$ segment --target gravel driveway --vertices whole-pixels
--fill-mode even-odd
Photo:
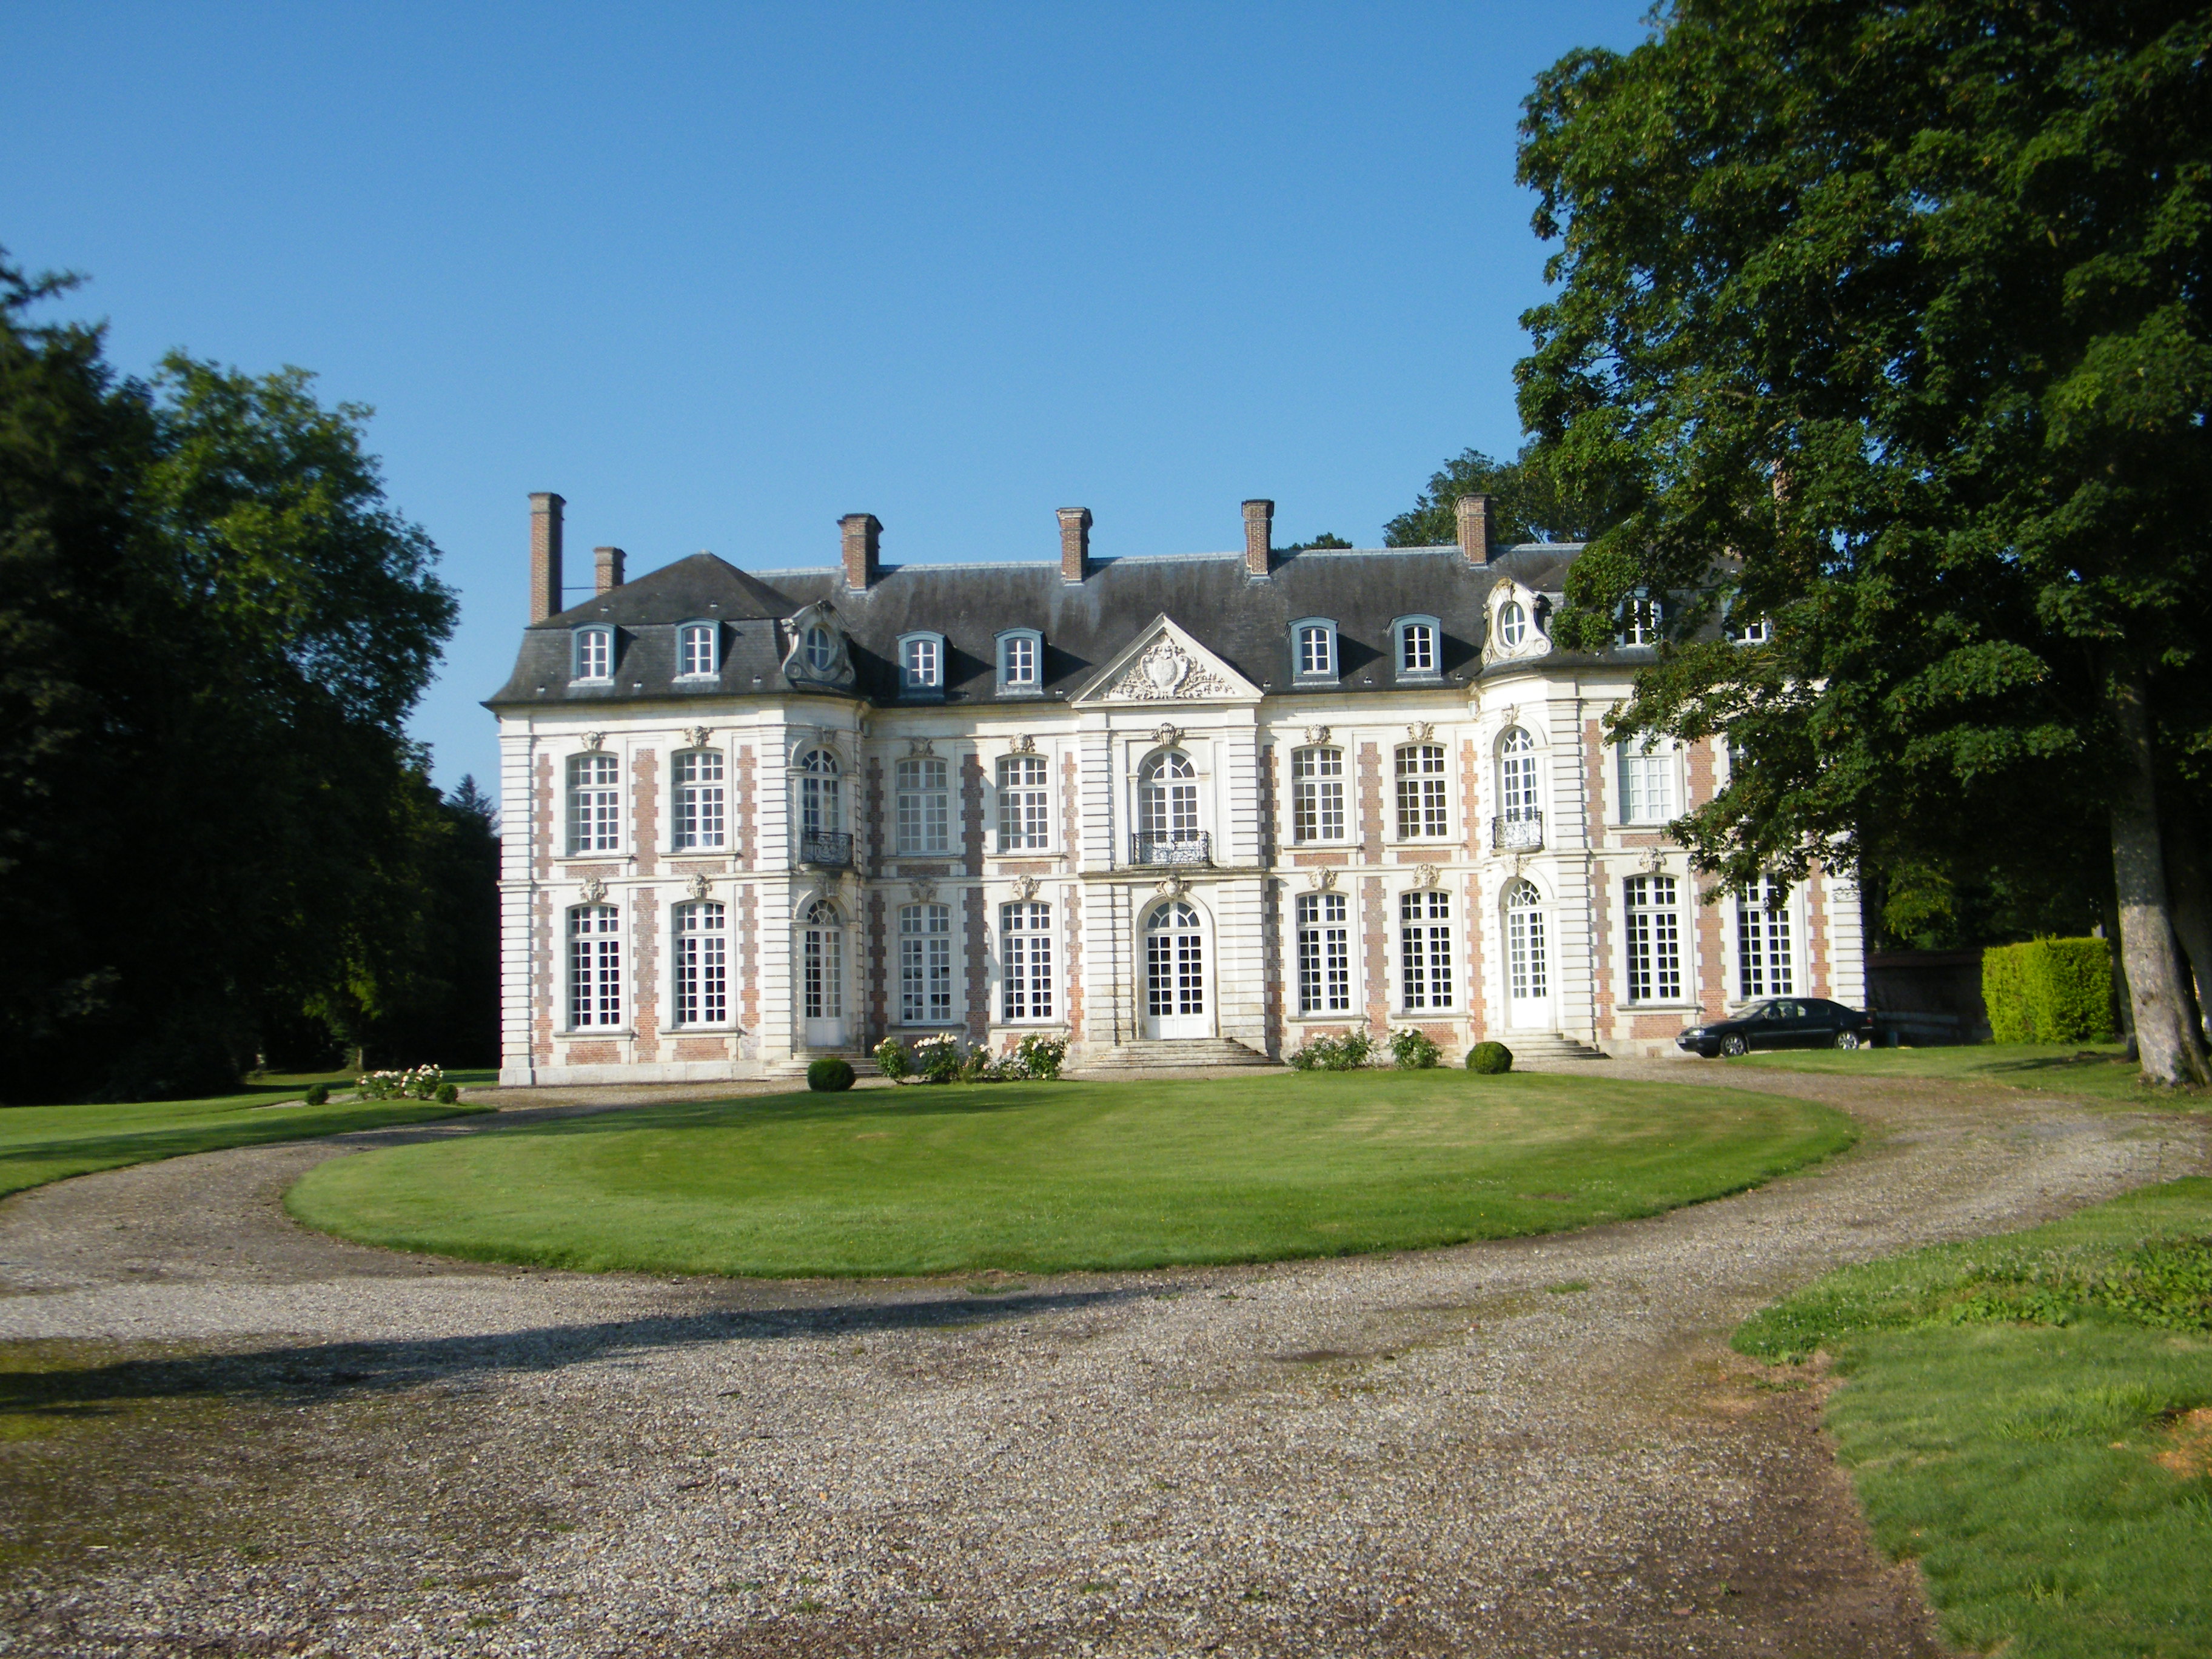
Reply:
[[[278,1208],[284,1186],[323,1158],[474,1124],[217,1153],[79,1178],[0,1203],[0,1654],[1416,1654],[1877,1656],[1940,1652],[1911,1573],[1876,1557],[1820,1435],[1812,1392],[1730,1356],[1724,1336],[1743,1314],[1832,1265],[1934,1240],[2032,1224],[2138,1183],[2204,1167],[2203,1125],[1998,1091],[1620,1061],[1607,1074],[1729,1082],[1824,1099],[1856,1113],[1868,1133],[1856,1153],[1759,1192],[1591,1232],[1389,1257],[1052,1279],[781,1284],[554,1274],[383,1254],[302,1232]]]

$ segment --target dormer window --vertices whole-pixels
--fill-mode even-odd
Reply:
[[[1529,624],[1527,609],[1517,600],[1509,599],[1499,609],[1498,614],[1498,637],[1502,645],[1510,649],[1520,647],[1528,639]]]
[[[678,673],[682,678],[710,678],[719,673],[718,648],[719,627],[712,623],[690,623],[679,626],[678,641]]]
[[[1627,647],[1654,647],[1659,642],[1662,617],[1662,608],[1660,599],[1640,595],[1632,597],[1624,603],[1620,614],[1619,643]]]
[[[1437,618],[1431,617],[1411,617],[1400,619],[1395,625],[1397,678],[1402,681],[1435,680],[1441,677],[1441,627]]]
[[[807,628],[805,637],[805,657],[808,668],[817,675],[828,675],[836,663],[836,640],[830,629],[817,624]]]
[[[591,627],[577,630],[574,637],[574,662],[573,678],[579,681],[611,680],[613,642],[612,629],[603,627]]]
[[[945,643],[942,635],[933,633],[916,633],[902,635],[898,642],[902,692],[913,696],[942,693],[944,687]]]
[[[1336,625],[1327,619],[1310,618],[1293,624],[1292,630],[1294,680],[1300,683],[1334,682],[1338,673]]]
[[[1010,696],[1038,695],[1042,690],[1042,637],[1034,630],[1006,630],[998,637],[998,680],[1000,694]]]
[[[1770,620],[1764,615],[1747,618],[1740,623],[1730,623],[1728,631],[1729,638],[1737,643],[1748,645],[1763,644],[1771,642],[1771,634]]]

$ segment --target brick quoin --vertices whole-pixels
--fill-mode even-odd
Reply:
[[[1360,821],[1364,863],[1376,864],[1383,862],[1383,811],[1379,748],[1374,743],[1361,744],[1358,761]]]
[[[551,754],[541,751],[538,757],[533,793],[533,878],[542,882],[550,878],[556,833],[554,766]]]
[[[1811,878],[1805,884],[1807,924],[1808,995],[1824,999],[1832,996],[1830,985],[1827,916],[1824,885],[1819,878],[1825,872],[1816,861],[1809,872]]]
[[[1468,994],[1466,1006],[1471,1030],[1470,1043],[1483,1040],[1486,1027],[1482,942],[1482,890],[1480,877],[1470,872],[1465,887]]]
[[[866,951],[867,969],[866,1036],[873,1040],[888,1030],[887,988],[888,920],[884,896],[881,890],[872,890],[868,896]]]
[[[960,766],[964,872],[972,877],[982,876],[985,840],[983,821],[984,777],[980,756],[971,753],[963,757]]]
[[[1382,881],[1380,877],[1367,877],[1360,884],[1364,952],[1365,959],[1366,994],[1365,1012],[1369,1030],[1378,1036],[1387,1033],[1389,1024],[1388,927],[1387,906]],[[1370,744],[1365,752],[1374,753]]]
[[[1085,1003],[1082,944],[1082,890],[1072,887],[1065,890],[1060,932],[1065,971],[1067,1029],[1079,1038],[1083,1035]]]
[[[965,944],[967,994],[966,1030],[972,1042],[986,1040],[990,1021],[987,962],[988,941],[983,889],[971,886],[963,890],[966,934]]]
[[[738,905],[740,930],[739,960],[742,977],[739,998],[740,1017],[744,1030],[753,1035],[750,1047],[757,1051],[757,1030],[760,1019],[758,983],[759,949],[757,888],[750,884],[739,887]]]
[[[756,866],[756,813],[757,769],[755,752],[751,745],[742,745],[738,749],[735,773],[737,850],[742,866],[749,871]]]
[[[647,747],[637,751],[632,761],[632,805],[635,830],[633,844],[638,875],[657,874],[659,805],[657,751]]]
[[[534,1065],[548,1065],[553,1060],[555,1010],[564,1003],[565,986],[556,973],[556,949],[565,953],[565,940],[557,946],[554,938],[556,918],[550,893],[542,889],[533,896],[532,912],[533,924],[532,978],[542,990],[532,1024],[531,1062]]]
[[[630,949],[633,955],[631,975],[635,991],[632,1024],[635,1035],[636,1059],[647,1062],[658,1057],[659,927],[655,889],[647,887],[635,890],[631,906]]]

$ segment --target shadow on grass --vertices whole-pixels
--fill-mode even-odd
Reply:
[[[1121,1303],[1158,1294],[1146,1289],[1108,1289],[880,1304],[849,1303],[817,1309],[711,1311],[450,1338],[279,1346],[233,1353],[123,1360],[100,1365],[0,1370],[0,1413],[82,1417],[135,1402],[191,1397],[306,1403],[346,1395],[386,1394],[507,1373],[544,1373],[627,1354],[737,1341],[835,1338],[875,1332],[948,1330]],[[25,1345],[26,1357],[36,1362],[36,1345]]]

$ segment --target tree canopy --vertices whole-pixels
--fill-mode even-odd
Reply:
[[[1534,349],[1518,368],[1522,416],[1554,472],[1617,488],[1623,513],[1577,565],[1556,629],[1569,644],[1609,640],[1618,605],[1641,591],[1669,594],[1670,641],[1616,728],[1728,734],[1735,758],[1728,787],[1682,824],[1701,866],[1732,884],[1809,863],[1901,871],[1923,890],[1964,864],[2072,858],[2100,832],[2146,1072],[2170,1081],[2205,1078],[2200,1022],[2174,927],[2191,934],[2189,893],[2200,893],[2212,708],[2203,658],[2212,579],[2212,337],[2204,311],[2212,207],[2212,12],[2166,0],[1675,0],[1632,52],[1576,52],[1544,73],[1527,104],[1519,173],[1537,191],[1556,295],[1528,314]],[[1717,623],[1765,618],[1765,641],[1745,645]],[[2191,945],[2199,985],[2212,969],[2209,939]]]
[[[1501,462],[1472,447],[1444,463],[1410,510],[1387,521],[1384,529],[1385,547],[1446,546],[1456,541],[1456,501],[1466,495],[1490,496],[1490,519],[1495,537],[1508,544],[1539,541],[1583,541],[1619,517],[1612,479],[1600,473],[1567,480],[1547,466],[1532,443],[1513,461]]]

